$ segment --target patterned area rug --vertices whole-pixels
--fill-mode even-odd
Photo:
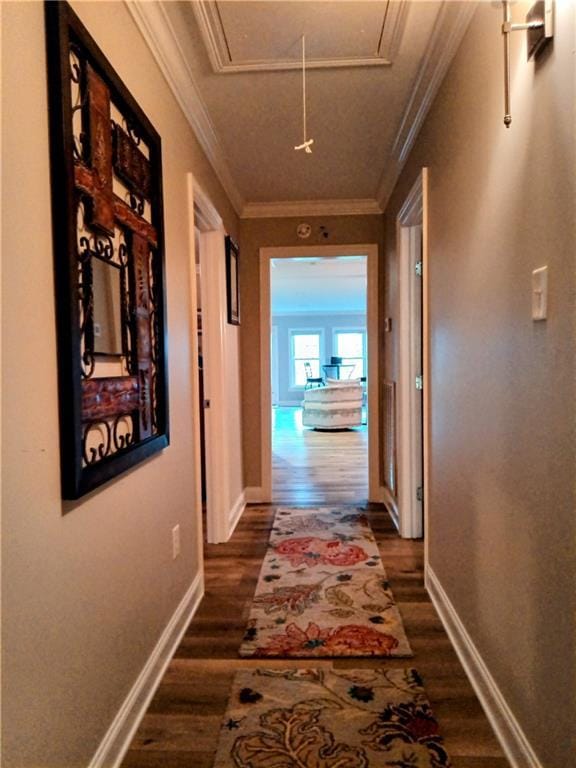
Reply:
[[[214,768],[383,768],[387,766],[398,768],[444,768],[450,764],[418,675],[414,669],[328,671],[328,670],[248,670],[237,673],[222,728]]]
[[[281,508],[277,511],[267,553],[263,563],[244,641],[240,649],[240,656],[274,657],[413,656],[378,553],[378,548],[366,516],[354,509],[325,507],[314,509]]]

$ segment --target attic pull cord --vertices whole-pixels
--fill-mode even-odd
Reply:
[[[304,149],[306,153],[311,154],[312,152],[311,146],[314,142],[314,139],[307,139],[307,126],[306,103],[306,79],[305,56],[305,35],[302,35],[302,80],[303,102],[303,143],[293,148],[297,151],[303,149]]]

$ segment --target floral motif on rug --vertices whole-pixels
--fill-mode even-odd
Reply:
[[[264,670],[242,670],[236,674],[227,711],[222,725],[214,768],[383,768],[387,766],[398,768],[448,768],[450,763],[418,674],[414,669],[343,670],[339,671],[318,669]]]
[[[323,508],[311,509],[280,508],[276,515],[268,549],[262,566],[246,632],[240,651],[242,657],[272,657],[411,656],[412,652],[406,637],[401,617],[391,592],[374,537],[365,514],[345,508]]]

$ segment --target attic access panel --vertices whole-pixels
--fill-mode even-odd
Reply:
[[[397,54],[403,34],[408,7],[406,0],[353,1],[333,2],[249,2],[205,0],[196,0],[192,4],[214,71],[220,73],[298,69],[301,65],[300,41],[302,34],[306,34],[308,48],[307,63],[308,68],[322,68],[391,65]]]

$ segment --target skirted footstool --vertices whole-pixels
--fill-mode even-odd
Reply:
[[[343,381],[342,383],[329,383],[327,386],[305,390],[302,406],[303,410],[302,422],[304,426],[322,430],[335,430],[361,426],[362,418],[363,389],[360,382]]]

